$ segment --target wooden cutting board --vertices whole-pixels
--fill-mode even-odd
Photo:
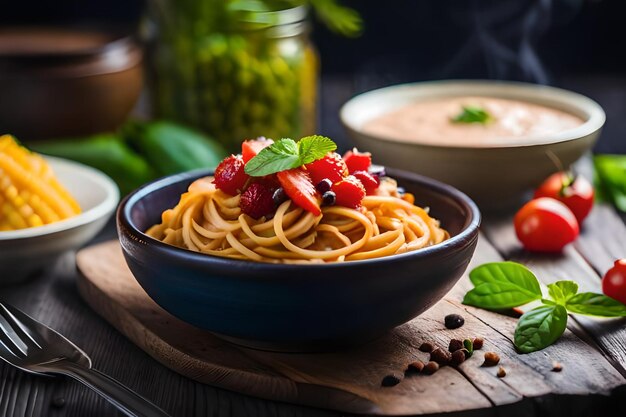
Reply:
[[[461,305],[459,301],[469,285],[465,275],[446,298],[416,319],[363,346],[333,353],[297,354],[267,352],[244,348],[231,344],[175,318],[152,301],[135,280],[125,263],[118,242],[112,241],[84,249],[77,254],[77,264],[80,271],[78,285],[81,295],[90,306],[144,351],[168,368],[197,381],[257,397],[355,413],[393,415],[418,415],[473,410],[504,406],[507,411],[529,412],[573,409],[580,406],[573,395],[589,404],[600,394],[607,394],[626,381],[595,348],[568,331],[558,343],[542,351],[524,355],[517,354],[511,342],[516,319]],[[426,340],[447,348],[450,339],[480,336],[485,339],[485,347],[457,368],[443,367],[433,375],[406,376],[397,386],[381,387],[382,378],[390,374],[402,375],[407,364],[416,360],[427,361],[428,355],[417,349]],[[482,367],[483,351],[498,351],[507,374],[503,379],[496,376],[498,367]],[[444,329],[443,317],[451,312],[465,316],[465,326],[455,330]],[[495,259],[493,252],[480,243],[473,264]],[[561,372],[552,372],[553,360],[557,360],[564,366]]]

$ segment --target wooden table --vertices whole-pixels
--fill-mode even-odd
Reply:
[[[88,307],[81,299],[75,286],[76,272],[74,256],[68,253],[47,271],[26,284],[0,289],[0,299],[13,304],[64,334],[90,354],[96,367],[152,400],[175,416],[337,416],[341,413],[259,399],[197,383],[173,372],[162,366],[130,342]],[[519,357],[528,377],[514,379],[515,369],[503,380],[486,380],[478,375],[460,374],[460,378],[475,386],[487,408],[475,412],[445,414],[449,415],[512,415],[535,416],[554,415],[573,416],[600,415],[616,410],[626,411],[626,320],[621,319],[606,321],[575,317],[569,321],[568,329],[562,339],[549,350]],[[478,248],[470,268],[484,262],[505,259],[523,262],[535,272],[544,284],[565,278],[577,280],[583,290],[600,291],[600,277],[616,258],[626,257],[626,226],[623,219],[609,206],[597,205],[587,220],[578,240],[559,256],[535,256],[521,250],[512,230],[510,216],[486,216]],[[0,362],[0,416],[13,417],[63,416],[92,417],[119,415],[114,408],[87,389],[67,379],[33,377]],[[503,342],[502,349],[510,353],[512,345],[508,339],[512,332],[496,314],[467,307],[465,314],[472,315],[490,326]],[[582,378],[564,378],[550,370],[552,360],[558,360],[580,373]],[[471,284],[465,275],[442,303],[456,303]],[[96,241],[108,240],[116,236],[112,221]],[[333,101],[341,102],[350,89],[344,86]],[[445,410],[449,398],[441,398],[441,409]],[[616,387],[607,393],[606,386]]]
[[[73,254],[67,254],[51,270],[28,283],[2,289],[1,298],[19,307],[69,337],[90,354],[96,367],[120,380],[176,416],[288,416],[335,416],[335,412],[257,399],[194,382],[163,367],[136,347],[92,311],[81,299],[75,286],[76,273]],[[562,339],[549,350],[530,355],[518,355],[526,376],[516,379],[488,380],[478,374],[460,373],[463,379],[467,379],[484,398],[487,409],[532,415],[599,415],[603,409],[626,408],[626,320],[596,320],[583,317],[573,317]],[[510,259],[522,262],[531,268],[544,284],[564,278],[576,280],[584,290],[599,291],[601,274],[612,265],[614,259],[626,256],[626,226],[618,214],[609,206],[597,205],[588,219],[578,240],[556,256],[538,256],[522,251],[515,237],[509,216],[496,217],[486,216],[478,248],[470,268],[488,261]],[[14,417],[49,416],[117,416],[115,409],[80,385],[65,379],[33,377],[1,363],[0,368],[0,416]],[[465,314],[473,315],[491,327],[500,336],[510,337],[512,330],[497,314],[465,306]],[[557,360],[570,367],[574,366],[580,378],[563,378],[550,370],[552,360]],[[471,285],[465,275],[442,303],[456,303]],[[115,234],[111,223],[97,240],[109,239]],[[512,347],[507,339],[502,338],[508,346],[502,346],[503,351],[510,352]],[[511,376],[517,372],[514,365],[509,371]],[[442,401],[442,410],[446,410],[445,397]]]

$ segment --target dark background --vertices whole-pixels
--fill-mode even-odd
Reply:
[[[383,2],[376,0],[342,0],[360,11],[365,22],[365,32],[357,39],[340,38],[316,23],[313,32],[313,38],[320,52],[325,80],[347,79],[352,94],[393,83],[446,78],[486,78],[520,80],[562,86],[588,95],[600,102],[608,113],[608,123],[596,151],[626,153],[626,141],[620,139],[626,131],[626,0],[394,0]],[[0,14],[0,25],[57,23],[62,24],[106,24],[124,27],[131,32],[139,21],[144,2],[139,0],[6,1]]]

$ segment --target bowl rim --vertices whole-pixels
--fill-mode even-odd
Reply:
[[[0,243],[4,243],[8,241],[26,239],[40,237],[77,228],[96,221],[112,212],[116,207],[120,197],[118,188],[111,178],[98,170],[80,163],[62,158],[47,156],[43,157],[51,163],[53,169],[57,166],[63,166],[68,167],[78,175],[85,177],[102,187],[106,195],[103,201],[91,208],[73,217],[49,224],[41,226],[11,231],[0,231]]]
[[[411,146],[418,146],[447,149],[495,149],[540,146],[576,140],[590,135],[602,128],[606,120],[606,115],[600,104],[585,95],[557,87],[516,81],[477,79],[448,79],[405,83],[393,85],[372,90],[358,94],[346,101],[341,107],[339,113],[341,122],[347,130],[357,134],[366,136],[369,140],[389,142]],[[392,95],[411,90],[454,88],[477,88],[496,89],[500,87],[507,87],[515,91],[507,93],[510,97],[503,94],[497,97],[532,102],[528,97],[518,98],[522,95],[533,95],[538,98],[542,97],[577,108],[582,112],[589,114],[589,118],[577,127],[546,135],[525,136],[518,138],[507,138],[507,142],[472,142],[465,145],[449,144],[436,144],[429,142],[403,140],[388,136],[379,136],[363,132],[362,127],[352,119],[349,115],[364,100],[381,95]],[[480,95],[489,96],[489,93],[475,93],[469,92],[458,95]],[[437,93],[433,93],[431,97],[436,97]]]
[[[137,228],[130,216],[132,208],[148,195],[173,184],[185,181],[192,181],[203,176],[212,175],[213,170],[202,169],[190,171],[165,177],[146,184],[126,196],[119,205],[116,214],[118,236],[125,252],[127,251],[122,242],[124,233],[129,234],[131,239],[142,244],[150,250],[161,255],[170,256],[197,265],[211,265],[213,272],[224,273],[228,275],[238,275],[238,272],[261,268],[277,272],[285,272],[300,268],[304,266],[318,269],[341,268],[349,268],[356,265],[363,266],[378,264],[390,264],[410,258],[417,258],[426,257],[434,253],[440,253],[451,252],[453,248],[463,246],[477,238],[481,219],[481,213],[475,202],[468,196],[452,186],[425,176],[402,170],[391,168],[386,168],[390,176],[400,181],[412,181],[433,191],[451,198],[458,204],[466,209],[469,215],[462,230],[456,235],[440,243],[413,251],[384,257],[355,261],[302,264],[274,263],[233,259],[200,253],[170,245],[149,236]]]

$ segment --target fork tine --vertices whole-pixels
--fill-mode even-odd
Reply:
[[[27,349],[41,349],[41,346],[35,339],[28,330],[27,326],[22,323],[16,316],[17,315],[21,316],[24,314],[15,314],[11,311],[2,303],[0,303],[0,316],[2,316],[10,326],[14,333],[24,345],[26,345]],[[6,334],[10,337],[12,335]]]
[[[24,348],[19,346],[19,345],[9,334],[9,332],[13,332],[12,328],[6,322],[5,318],[0,318],[0,343],[8,352],[14,356],[21,358],[26,355]]]

